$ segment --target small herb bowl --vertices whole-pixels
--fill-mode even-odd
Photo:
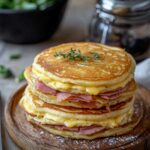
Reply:
[[[2,40],[8,42],[22,44],[27,44],[40,42],[48,39],[54,34],[58,27],[63,17],[64,13],[67,3],[68,0],[58,0],[51,6],[50,6],[43,10],[39,10],[35,9],[31,10],[22,10],[4,9],[0,9],[0,40]]]

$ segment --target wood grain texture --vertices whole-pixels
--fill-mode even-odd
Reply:
[[[133,130],[130,133],[120,136],[106,138],[102,138],[93,140],[75,140],[67,138],[65,138],[51,134],[35,125],[29,123],[26,119],[24,110],[18,105],[18,103],[24,91],[25,86],[21,87],[18,91],[14,93],[9,102],[6,106],[5,109],[5,120],[7,129],[10,135],[16,144],[20,147],[27,150],[49,150],[47,149],[54,150],[98,150],[115,149],[119,150],[120,149],[129,149],[134,150],[132,149],[140,150],[144,149],[146,146],[147,141],[146,141],[150,136],[150,92],[143,87],[140,85],[136,93],[136,100],[139,101],[143,101],[144,103],[144,116],[139,125]]]

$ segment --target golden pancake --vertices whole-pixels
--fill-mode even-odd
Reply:
[[[115,81],[119,78],[126,78],[127,77],[129,73],[133,73],[134,66],[134,62],[131,56],[122,49],[120,48],[113,47],[102,45],[103,44],[90,43],[86,42],[88,43],[72,43],[64,44],[54,47],[50,48],[36,56],[33,66],[36,68],[39,68],[35,66],[37,66],[41,67],[45,72],[51,73],[55,76],[57,76],[60,81],[64,81],[68,79],[86,81],[93,82],[93,84],[95,80],[97,85],[102,84],[98,82],[115,80]],[[71,61],[67,59],[59,59],[55,56],[56,52],[62,52],[66,53],[66,52],[70,51],[71,48],[76,50],[80,50],[83,55],[89,55],[89,53],[94,52],[98,53],[100,55],[100,59],[98,60],[82,62],[84,61]],[[51,76],[53,77],[51,78],[55,80],[55,77]]]
[[[25,76],[27,80],[32,87],[36,87],[35,86],[37,79],[41,81],[47,86],[54,89],[66,92],[69,92],[79,94],[85,94],[98,95],[100,93],[111,91],[115,91],[116,89],[125,87],[129,82],[132,82],[132,88],[134,93],[136,89],[136,84],[133,78],[128,78],[128,79],[121,82],[121,83],[110,85],[105,85],[97,86],[93,86],[87,87],[89,86],[83,86],[67,83],[63,83],[56,81],[50,80],[52,79],[47,78],[47,80],[44,80],[42,76],[43,76],[41,72],[40,75],[41,76],[36,77],[36,75],[33,75],[32,69],[31,67],[27,67],[25,70]]]
[[[132,85],[132,83],[129,89],[129,90],[124,93],[122,93],[120,97],[116,99],[112,100],[106,100],[99,97],[92,102],[86,103],[88,102],[81,102],[65,101],[60,103],[59,100],[58,102],[56,96],[53,96],[49,94],[45,94],[35,89],[31,86],[28,86],[25,91],[25,95],[30,97],[33,96],[40,99],[44,102],[57,105],[64,106],[70,106],[80,108],[100,108],[104,106],[109,106],[114,105],[118,103],[126,101],[133,96],[134,92]]]
[[[65,125],[69,127],[80,126],[100,125],[113,128],[114,127],[118,126],[121,124],[122,125],[130,121],[133,113],[133,100],[131,100],[127,102],[117,106],[113,106],[110,110],[112,111],[108,111],[107,109],[90,110],[92,109],[80,109],[67,107],[63,107],[55,105],[50,104],[46,104],[42,102],[37,99],[33,99],[36,97],[28,97],[25,95],[20,102],[21,106],[25,109],[26,112],[36,117],[34,119],[38,120],[43,124],[54,124],[59,125],[57,124]]]
[[[27,119],[31,122],[38,125],[39,126],[44,129],[51,133],[65,137],[67,137],[75,139],[86,139],[91,140],[96,138],[105,137],[121,135],[126,133],[132,130],[140,121],[143,115],[143,105],[141,103],[135,102],[134,107],[135,105],[134,112],[134,113],[132,117],[132,121],[124,125],[122,125],[118,127],[113,128],[109,128],[105,130],[103,130],[94,134],[86,135],[84,135],[80,133],[72,131],[60,130],[59,128],[59,130],[55,128],[53,128],[47,125],[42,124],[37,120],[35,120],[33,116],[29,115],[27,115]]]
[[[72,43],[64,44],[48,49],[36,56],[33,63],[32,68],[32,74],[46,85],[56,90],[61,90],[76,93],[83,93],[87,94],[96,95],[100,93],[105,92],[109,89],[110,90],[114,90],[120,87],[124,87],[126,84],[132,80],[135,66],[135,62],[131,56],[121,48],[111,47],[100,44],[92,43]],[[94,59],[86,61],[80,60],[72,60],[65,58],[54,56],[58,53],[68,53],[72,49],[81,51],[81,55],[85,56],[90,57],[93,52],[99,55],[99,59]]]

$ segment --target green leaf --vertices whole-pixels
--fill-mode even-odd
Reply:
[[[16,79],[17,82],[21,82],[25,80],[24,72],[23,72],[21,73],[20,73]]]
[[[13,75],[12,71],[8,68],[7,69],[4,65],[0,65],[0,76],[3,78],[9,78],[13,76]]]
[[[100,55],[96,52],[92,52],[90,53],[94,56],[92,57],[97,60],[98,59],[100,59]]]
[[[16,53],[17,54],[12,54],[8,57],[12,60],[21,58],[21,55]]]
[[[76,50],[71,48],[71,50],[70,51],[66,53],[61,52],[57,52],[53,55],[56,57],[58,57],[62,56],[64,58],[68,58],[70,60],[74,60],[72,61],[78,60],[87,61],[92,60],[96,60],[100,59],[100,55],[96,52],[92,52],[89,54],[92,54],[92,57],[87,56],[82,54],[80,50]]]

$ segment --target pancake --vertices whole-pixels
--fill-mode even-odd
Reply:
[[[142,110],[137,110],[134,106],[134,94],[136,90],[136,83],[134,79],[135,62],[131,55],[122,49],[114,47],[106,46],[101,44],[86,42],[82,43],[69,43],[49,48],[36,56],[32,65],[26,68],[24,73],[28,83],[28,85],[19,103],[26,113],[27,120],[54,134],[77,139],[92,139],[123,134],[127,133],[135,127],[139,122],[142,116]]]
[[[45,94],[35,89],[31,86],[29,86],[26,88],[25,95],[30,97],[34,95],[34,97],[38,98],[47,103],[52,104],[63,106],[70,106],[80,108],[88,108],[90,109],[97,108],[97,109],[105,106],[109,106],[114,105],[118,103],[126,101],[133,96],[134,91],[133,88],[134,90],[134,85],[131,84],[131,85],[128,91],[124,93],[118,98],[114,100],[105,100],[101,98],[94,99],[96,100],[92,102],[82,102],[78,101],[80,102],[66,101],[60,103],[59,100],[58,102],[56,96],[51,95],[49,94]]]
[[[92,86],[88,87],[90,86],[84,86],[76,85],[68,83],[64,83],[55,81],[53,81],[48,78],[45,80],[44,81],[43,78],[43,74],[40,73],[40,76],[36,77],[35,73],[34,75],[32,71],[33,70],[32,67],[27,67],[25,70],[25,76],[29,83],[33,85],[35,88],[36,81],[38,77],[38,80],[42,81],[45,85],[51,88],[62,91],[74,93],[79,94],[89,94],[96,95],[100,93],[101,91],[101,93],[111,91],[117,90],[115,89],[120,88],[127,86],[125,85],[134,80],[132,79],[134,78],[130,78],[126,80],[121,82],[120,84],[108,85],[104,85],[96,87]],[[136,87],[134,84],[135,89],[134,90],[135,92]],[[45,76],[44,78],[45,79]]]
[[[114,90],[120,87],[124,87],[128,82],[132,80],[135,64],[135,62],[131,56],[122,49],[113,47],[105,46],[100,44],[90,43],[68,43],[48,49],[35,57],[32,67],[32,72],[36,78],[40,79],[44,84],[57,90],[61,90],[65,91],[74,92],[76,91],[89,94],[96,95],[99,93],[109,91],[107,89]],[[72,61],[67,59],[55,57],[55,54],[61,52],[66,53],[72,48],[81,51],[82,55],[89,56],[91,52],[95,52],[100,55],[100,59],[96,60],[86,61]]]
[[[45,124],[65,125],[69,127],[81,126],[100,125],[111,128],[118,126],[121,124],[124,124],[130,121],[133,113],[133,101],[135,100],[130,100],[126,102],[110,107],[110,111],[105,108],[101,109],[95,109],[97,110],[91,109],[79,109],[72,107],[64,107],[56,105],[48,104],[41,102],[40,100],[33,96],[31,97],[27,97],[29,96],[25,95],[20,102],[21,106],[25,109],[26,112],[34,116],[35,116],[36,121],[37,120],[43,124],[47,123]]]
[[[36,83],[37,79],[35,79],[32,75],[32,69],[31,67],[27,67],[25,71],[25,76],[30,86],[30,88],[34,94],[35,93],[38,96],[42,98],[43,100],[48,102],[48,101],[54,103],[54,102],[57,103],[56,100],[56,96],[54,96],[50,94],[44,93],[37,89],[36,88]],[[121,93],[118,100],[117,98],[113,99],[117,102],[117,101],[124,100],[130,97],[132,97],[132,96],[135,92],[136,88],[136,84],[134,79],[133,79],[128,83],[128,87],[126,91]],[[95,107],[100,107],[104,105],[101,104],[106,103],[104,104],[108,103],[107,104],[109,103],[107,101],[109,100],[110,102],[110,99],[107,100],[107,99],[104,99],[99,96],[98,96],[94,98],[97,103],[98,100],[98,103],[102,103],[100,104],[99,104]],[[78,95],[79,93],[82,94],[81,89],[79,92],[77,92]],[[108,88],[107,88],[108,91],[112,89]],[[75,90],[73,93],[76,93]],[[113,103],[112,100],[111,102]],[[69,103],[72,104],[74,103]],[[76,102],[75,104],[77,104]],[[53,99],[53,102],[52,101]]]
[[[143,109],[140,105],[139,107],[136,101],[134,105],[134,113],[132,117],[132,121],[124,125],[118,126],[120,127],[112,128],[108,128],[94,134],[90,135],[84,135],[77,132],[64,130],[57,129],[51,126],[39,123],[39,122],[33,119],[35,117],[28,115],[27,116],[28,121],[29,121],[39,126],[49,132],[54,134],[69,138],[78,139],[85,139],[92,140],[98,138],[113,136],[121,135],[127,133],[133,129],[140,121],[142,117],[143,113]]]

